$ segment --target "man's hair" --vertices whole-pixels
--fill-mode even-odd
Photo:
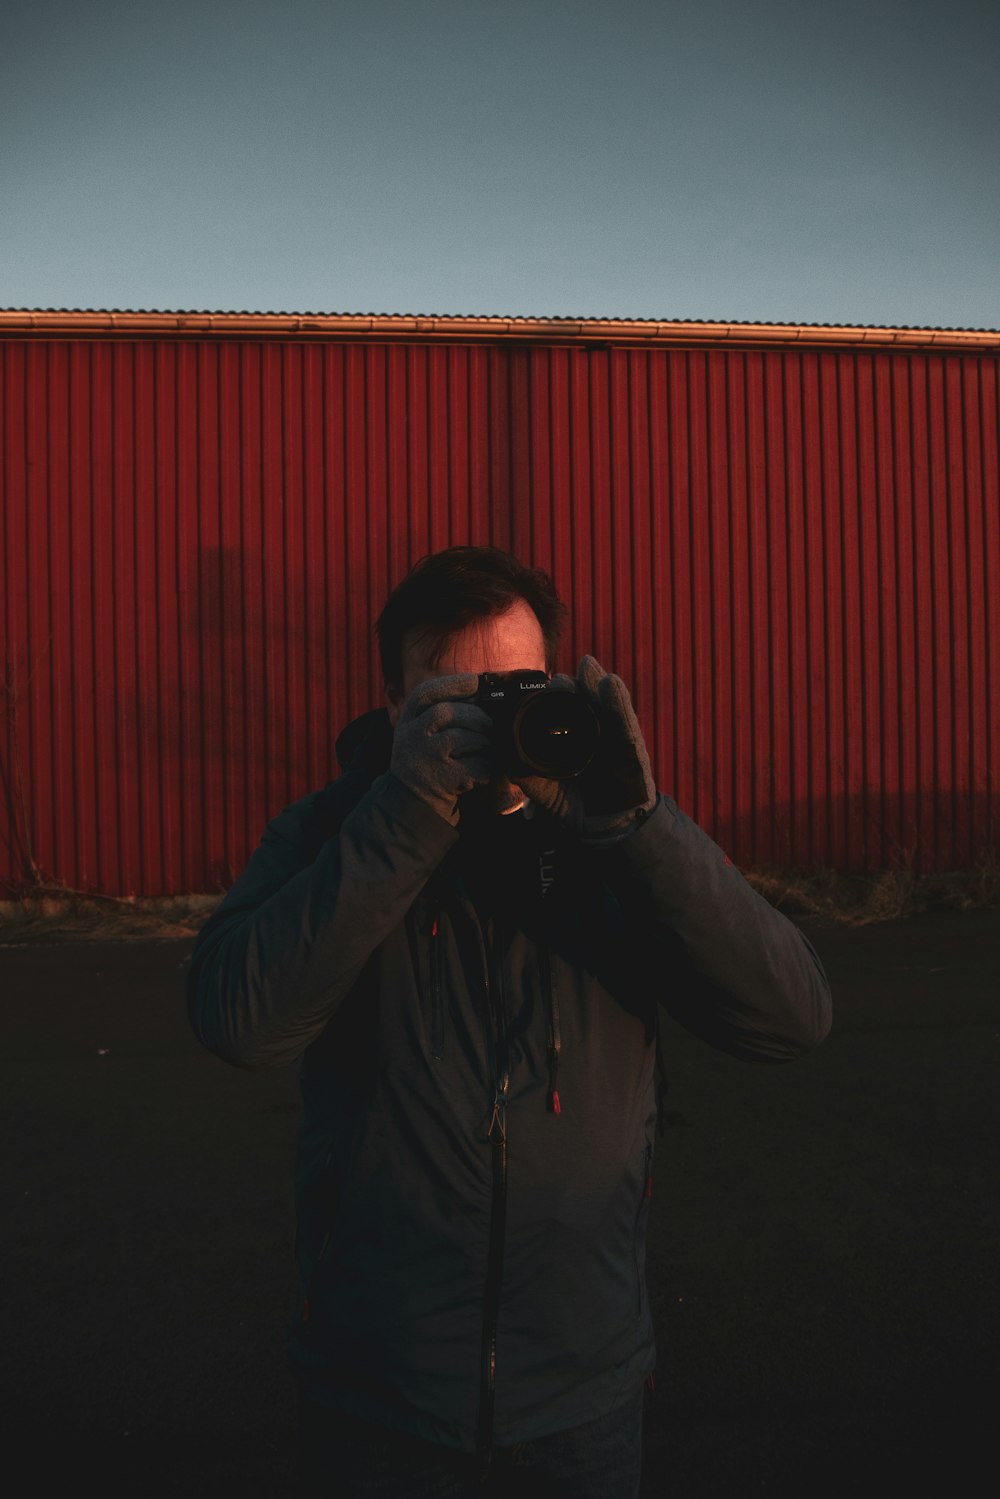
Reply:
[[[402,687],[404,642],[407,636],[427,647],[429,665],[436,667],[449,640],[468,626],[503,614],[520,599],[528,603],[539,620],[545,644],[547,671],[554,671],[567,608],[559,599],[550,576],[542,570],[526,567],[510,554],[494,547],[457,546],[423,557],[392,592],[376,623],[384,682]]]

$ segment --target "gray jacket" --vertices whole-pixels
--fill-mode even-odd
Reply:
[[[544,814],[507,816],[473,838],[439,818],[387,770],[391,732],[381,711],[357,721],[337,745],[350,762],[346,775],[276,816],[246,869],[199,934],[187,978],[191,1023],[203,1043],[227,1062],[250,1068],[299,1062],[303,1105],[296,1172],[298,1299],[288,1336],[293,1369],[309,1397],[377,1424],[470,1452],[510,1445],[591,1420],[634,1392],[656,1362],[645,1283],[645,1236],[655,1137],[654,1067],[658,1004],[713,1045],[752,1061],[789,1060],[819,1043],[830,1028],[830,992],[817,955],[798,929],[754,892],[717,846],[664,795],[636,832],[600,852],[571,843]]]

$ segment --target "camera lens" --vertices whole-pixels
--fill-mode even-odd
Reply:
[[[583,771],[596,753],[600,732],[598,720],[590,705],[582,698],[570,692],[546,690],[527,696],[518,708],[513,725],[515,753],[533,772],[551,779],[570,779]]]

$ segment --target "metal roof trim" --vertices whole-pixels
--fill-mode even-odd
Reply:
[[[0,336],[202,337],[208,335],[231,338],[358,339],[440,341],[484,341],[639,345],[676,344],[705,346],[760,347],[790,345],[963,348],[1000,351],[1000,330],[674,320],[496,316],[215,312],[100,310],[0,310]]]

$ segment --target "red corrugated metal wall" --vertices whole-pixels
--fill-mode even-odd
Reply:
[[[242,868],[271,815],[335,774],[334,739],[343,723],[381,698],[370,625],[389,587],[421,553],[460,541],[493,542],[551,570],[575,617],[567,665],[588,648],[632,683],[660,783],[743,864],[872,870],[912,855],[918,869],[964,868],[996,845],[1000,820],[994,758],[1000,739],[1000,522],[997,363],[994,355],[519,346],[27,338],[0,343],[3,512],[1,878],[11,890],[30,875],[29,856],[45,878],[83,889],[139,895],[219,889]]]

